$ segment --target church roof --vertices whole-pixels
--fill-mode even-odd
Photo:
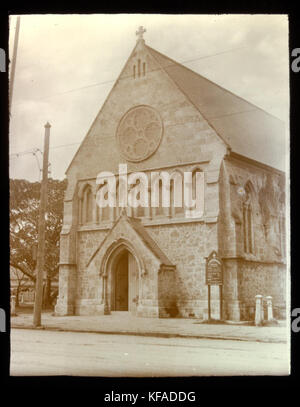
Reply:
[[[216,84],[146,45],[147,49],[162,68],[199,111],[209,124],[230,148],[233,152],[276,168],[283,170],[283,163],[285,147],[285,126],[282,121],[247,101]]]

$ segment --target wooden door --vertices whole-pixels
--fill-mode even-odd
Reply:
[[[128,311],[128,258],[127,253],[121,257],[116,266],[115,275],[115,311]]]

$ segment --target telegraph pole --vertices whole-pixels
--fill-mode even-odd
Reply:
[[[9,111],[11,114],[11,110],[13,91],[14,83],[15,71],[17,55],[18,42],[19,38],[20,21],[20,17],[18,15],[17,19],[15,35],[14,40],[14,44],[12,60],[11,65],[10,77],[9,90]]]
[[[43,296],[43,279],[44,275],[45,255],[45,218],[46,214],[47,194],[48,173],[49,143],[50,129],[51,125],[47,122],[45,126],[44,146],[43,159],[43,173],[41,185],[40,200],[39,216],[38,237],[37,260],[36,271],[37,269],[36,282],[35,300],[34,309],[34,315],[33,324],[35,328],[41,326],[41,316]]]

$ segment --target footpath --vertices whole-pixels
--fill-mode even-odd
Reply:
[[[263,326],[259,327],[244,323],[236,323],[228,321],[223,323],[209,323],[195,319],[172,318],[166,319],[133,317],[129,314],[125,312],[115,312],[110,315],[92,316],[56,316],[50,312],[43,312],[42,317],[42,327],[38,329],[73,332],[84,332],[104,334],[132,335],[162,337],[174,337],[216,339],[230,340],[251,341],[273,343],[287,343],[289,339],[289,334],[286,321],[278,321],[278,324],[274,326]],[[33,329],[33,315],[26,313],[11,317],[11,328],[24,329]]]

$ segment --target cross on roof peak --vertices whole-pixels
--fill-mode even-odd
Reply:
[[[143,35],[146,31],[146,29],[142,26],[140,26],[136,32],[137,37],[138,35],[138,40],[143,40]]]

